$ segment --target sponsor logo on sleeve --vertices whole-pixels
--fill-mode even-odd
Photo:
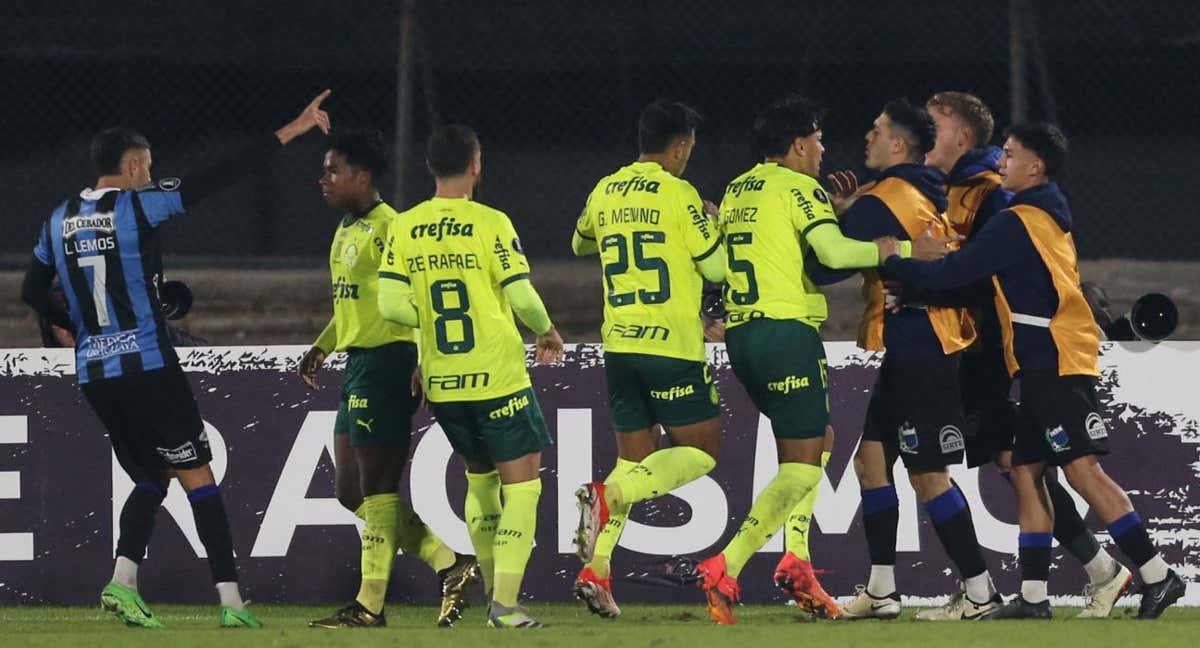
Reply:
[[[1088,414],[1085,420],[1085,429],[1090,440],[1097,440],[1107,438],[1108,434],[1107,428],[1101,417],[1097,413],[1093,412]]]
[[[939,440],[943,454],[950,454],[964,450],[965,446],[963,434],[956,426],[948,425],[941,429],[939,435]]]

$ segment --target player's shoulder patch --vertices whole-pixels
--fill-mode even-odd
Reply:
[[[156,184],[157,189],[164,191],[177,191],[182,183],[181,179],[177,177],[161,178]]]
[[[822,188],[818,187],[813,188],[812,193],[813,197],[819,202],[825,204],[829,204],[829,199],[827,195]]]

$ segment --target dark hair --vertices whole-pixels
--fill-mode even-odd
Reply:
[[[887,103],[882,112],[888,116],[893,128],[899,129],[901,134],[908,143],[911,151],[915,152],[915,157],[919,160],[934,147],[936,139],[936,125],[927,111],[922,108],[913,105],[906,100],[894,100]]]
[[[974,138],[976,147],[984,147],[990,143],[994,130],[995,123],[993,115],[985,103],[978,97],[969,93],[954,91],[936,92],[926,103],[926,109],[938,109],[944,113],[949,113],[957,116],[965,122],[971,130]]]
[[[681,102],[664,99],[659,99],[645,107],[639,117],[638,130],[639,152],[651,154],[664,152],[678,138],[693,134],[702,121],[700,114],[692,108]]]
[[[448,125],[437,129],[430,136],[427,142],[427,163],[434,176],[440,178],[457,176],[465,173],[470,163],[480,148],[478,136],[470,127],[463,125]]]
[[[1023,146],[1033,151],[1044,163],[1046,177],[1056,177],[1064,169],[1069,150],[1069,142],[1058,126],[1045,122],[1013,125],[1007,128],[1004,134],[1006,139],[1011,137],[1017,140]]]
[[[150,149],[150,144],[144,136],[130,129],[122,127],[116,127],[103,130],[94,136],[91,143],[91,156],[97,175],[116,175],[121,173],[121,160],[126,152],[133,149]]]
[[[338,152],[345,157],[347,164],[370,172],[374,181],[379,182],[388,171],[388,163],[385,144],[382,133],[376,130],[352,130],[335,132],[331,139],[327,150]]]
[[[794,93],[769,105],[756,118],[753,128],[758,149],[764,157],[784,156],[796,139],[809,136],[821,129],[825,111],[818,103]]]

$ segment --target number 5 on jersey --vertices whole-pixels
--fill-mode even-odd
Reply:
[[[759,298],[759,289],[754,264],[748,260],[737,258],[737,248],[742,245],[752,244],[753,240],[753,233],[749,232],[729,233],[726,238],[728,261],[728,267],[731,272],[745,275],[746,291],[734,290],[734,282],[731,276],[726,287],[727,295],[731,302],[738,305],[750,305],[756,303]]]

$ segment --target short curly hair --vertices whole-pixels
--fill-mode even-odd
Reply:
[[[952,114],[963,120],[971,130],[974,138],[976,147],[983,147],[989,144],[993,136],[995,125],[995,120],[988,106],[978,97],[968,93],[956,91],[944,91],[936,93],[930,97],[926,104],[926,108],[931,112],[936,110],[942,114]]]

